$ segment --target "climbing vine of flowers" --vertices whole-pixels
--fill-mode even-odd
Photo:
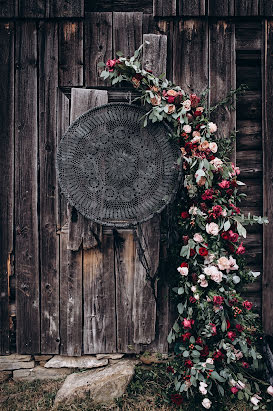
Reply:
[[[266,403],[273,394],[273,388],[256,377],[263,369],[258,315],[253,312],[251,302],[241,296],[240,289],[247,283],[254,281],[257,274],[246,268],[244,257],[245,249],[243,241],[246,236],[246,225],[257,223],[262,224],[267,222],[266,218],[242,214],[239,205],[244,195],[238,189],[244,184],[239,180],[240,170],[227,157],[231,140],[228,135],[225,140],[217,138],[217,125],[209,117],[214,108],[207,108],[205,95],[188,94],[178,86],[165,79],[164,75],[157,77],[150,71],[143,69],[141,63],[141,46],[131,58],[124,58],[120,52],[117,59],[108,60],[101,74],[102,79],[110,79],[112,85],[129,81],[140,93],[140,101],[144,104],[148,103],[151,107],[143,119],[144,128],[148,122],[169,122],[173,131],[172,138],[176,138],[181,150],[181,156],[178,160],[178,164],[182,164],[184,171],[184,191],[183,198],[177,200],[178,219],[177,224],[179,239],[175,247],[176,251],[177,269],[173,274],[175,285],[173,289],[176,294],[178,316],[168,336],[168,342],[174,346],[174,358],[167,370],[173,381],[172,402],[179,407],[191,397],[206,409],[213,408],[215,395],[222,396],[226,394],[249,401],[249,407],[255,409],[266,408]]]

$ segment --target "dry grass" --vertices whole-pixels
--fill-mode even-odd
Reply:
[[[0,385],[0,411],[32,411],[36,410],[43,411],[48,411],[52,410],[57,411],[77,411],[81,410],[96,411],[102,410],[121,411],[154,411],[152,410],[172,411],[180,408],[169,404],[166,393],[168,385],[168,381],[164,372],[160,366],[155,366],[151,367],[138,367],[134,378],[124,396],[115,402],[117,403],[112,406],[95,405],[87,394],[84,398],[77,398],[73,402],[60,405],[54,409],[53,404],[57,392],[62,384],[63,380],[55,381],[36,381],[29,383],[15,382],[11,380]],[[249,405],[245,403],[234,403],[228,397],[225,401],[219,398],[219,402],[215,404],[213,410],[220,411],[250,411]],[[203,407],[193,403],[184,406],[179,410],[188,411],[204,411]]]

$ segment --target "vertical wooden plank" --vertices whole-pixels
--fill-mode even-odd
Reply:
[[[46,1],[44,0],[18,0],[19,14],[20,17],[37,18],[45,17],[46,11]]]
[[[101,246],[84,251],[83,267],[84,279],[84,319],[83,338],[84,354],[91,354],[116,352],[116,313],[115,290],[114,245],[113,230],[104,230],[102,238]]]
[[[176,14],[176,0],[153,0],[153,15],[156,16],[168,17],[169,16],[175,16]]]
[[[16,288],[17,316],[17,349],[19,353],[36,353],[40,351],[40,325],[39,292],[38,221],[37,208],[38,198],[37,175],[38,136],[37,121],[37,38],[36,22],[23,22],[17,24],[16,37],[16,71],[15,104],[15,165],[15,221],[16,232],[15,247],[16,258],[15,265],[17,284]]]
[[[52,23],[42,22],[39,27],[39,134],[40,180],[40,248],[41,282],[41,352],[47,354],[59,353],[59,301],[58,250],[59,240],[56,233],[57,213],[57,198],[58,192],[56,184],[56,168],[55,164],[56,158],[57,135],[56,124],[57,97],[58,77],[58,28],[56,23]]]
[[[53,18],[56,17],[84,17],[84,0],[47,0],[47,17]]]
[[[204,16],[206,13],[206,4],[205,0],[193,0],[189,1],[185,0],[179,0],[178,5],[178,10],[177,14],[180,16]]]
[[[173,81],[189,92],[199,93],[205,90],[208,86],[208,25],[206,21],[200,20],[192,20],[188,20],[175,22],[174,28],[173,45]],[[198,59],[192,58],[193,55],[198,55]]]
[[[17,1],[15,0],[2,0],[0,3],[0,17],[8,18],[11,17],[17,17]]]
[[[233,16],[234,14],[234,0],[228,0],[224,1],[220,0],[208,0],[208,4],[209,16],[218,16],[222,17],[227,16]]]
[[[261,15],[268,16],[268,17],[272,17],[273,15],[273,2],[270,0],[261,0]]]
[[[272,310],[273,288],[273,279],[272,270],[273,264],[272,241],[273,217],[273,159],[273,141],[272,137],[273,117],[272,111],[273,79],[273,20],[268,20],[265,25],[265,61],[264,84],[264,106],[263,110],[264,118],[264,128],[263,133],[264,137],[263,146],[264,165],[263,176],[264,198],[264,214],[269,218],[269,224],[264,226],[263,239],[263,285],[262,289],[263,309],[263,324],[265,333],[272,335],[273,331],[273,314]]]
[[[235,0],[235,16],[259,16],[260,14],[260,4],[261,0]]]
[[[143,68],[147,70],[152,70],[155,76],[159,76],[164,73],[166,74],[166,58],[158,58],[159,56],[158,52],[162,53],[163,56],[167,56],[167,35],[148,34],[144,34],[143,37],[144,46],[143,53]]]
[[[210,25],[210,76],[209,81],[211,86],[210,89],[210,104],[212,105],[224,98],[231,90],[236,88],[235,46],[235,29],[234,24],[228,23],[224,21],[218,21],[218,22]],[[221,107],[215,112],[213,112],[211,118],[217,124],[218,128],[217,134],[219,138],[223,138],[227,137],[235,130],[236,122],[235,110],[229,109],[226,107]]]
[[[59,86],[83,86],[83,22],[78,22],[64,21],[59,23]]]
[[[113,12],[113,48],[114,56],[117,51],[122,51],[125,56],[132,56],[134,52],[142,43],[142,12]]]
[[[106,62],[107,60],[112,58],[112,13],[103,12],[105,13],[90,13],[85,20],[85,86],[92,86],[105,85],[105,81],[99,77],[102,70],[98,65],[99,62]]]
[[[1,80],[0,87],[0,144],[3,149],[0,152],[0,166],[1,170],[0,185],[0,291],[0,354],[9,354],[9,281],[11,257],[13,250],[13,217],[14,195],[14,111],[14,23],[0,23],[0,47],[1,51],[0,58],[0,76]]]

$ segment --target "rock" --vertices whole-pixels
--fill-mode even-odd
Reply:
[[[12,354],[10,355],[4,356],[0,356],[0,364],[4,362],[5,363],[10,361],[11,362],[23,361],[23,362],[27,361],[31,361],[31,355],[24,355],[16,354]]]
[[[52,358],[45,364],[45,368],[91,368],[102,367],[108,365],[108,359],[106,359],[98,360],[96,357],[87,355],[85,356],[77,357],[61,356],[57,355]]]
[[[46,368],[39,366],[36,367],[32,369],[27,369],[15,370],[13,373],[13,380],[18,381],[18,380],[31,381],[38,379],[39,380],[55,380],[63,378],[72,372],[71,369],[65,368],[62,369],[58,368],[57,369],[51,368],[46,369]]]
[[[157,354],[153,353],[148,355],[143,355],[140,357],[140,361],[144,364],[149,365],[154,364],[158,364],[164,362],[164,361],[158,359],[158,358]]]
[[[24,369],[28,369],[33,368],[35,364],[34,361],[18,361],[12,360],[14,361],[0,362],[0,371],[5,370],[13,370]]]
[[[35,355],[34,357],[35,361],[39,362],[42,361],[47,361],[53,357],[53,355]]]
[[[118,353],[114,353],[112,354],[97,354],[96,357],[98,360],[103,359],[107,359],[116,360],[120,359],[125,355],[123,354]]]
[[[0,384],[8,380],[12,375],[12,371],[4,371],[0,372]]]
[[[79,373],[74,373],[68,376],[56,396],[54,405],[57,405],[58,403],[73,399],[74,396],[82,396],[89,392],[91,397],[95,403],[100,403],[109,404],[113,402],[115,398],[121,397],[125,391],[134,374],[135,362],[128,360],[122,360],[117,363],[102,369],[92,370]]]

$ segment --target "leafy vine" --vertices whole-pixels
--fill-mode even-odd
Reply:
[[[209,109],[206,105],[206,92],[199,97],[195,94],[188,94],[180,87],[165,79],[164,75],[157,77],[151,72],[142,68],[141,61],[142,46],[129,58],[123,57],[122,53],[117,53],[118,58],[107,61],[101,76],[104,80],[109,79],[113,85],[124,82],[132,84],[140,93],[139,99],[143,105],[147,103],[151,106],[143,118],[143,127],[147,126],[148,122],[169,122],[173,131],[172,138],[176,138],[181,150],[181,157],[177,160],[180,165],[183,161],[184,177],[184,192],[183,199],[177,199],[177,228],[179,239],[175,246],[176,253],[174,257],[178,267],[173,274],[174,292],[177,298],[178,316],[168,336],[168,342],[174,346],[174,357],[167,370],[172,381],[173,391],[170,396],[171,401],[179,407],[183,402],[192,398],[206,409],[214,408],[213,399],[214,395],[224,396],[226,392],[240,400],[245,399],[254,410],[266,408],[266,388],[269,395],[273,396],[273,387],[255,377],[253,373],[263,372],[264,367],[260,350],[261,341],[258,315],[252,311],[252,303],[242,297],[240,293],[241,286],[255,280],[256,274],[247,269],[243,255],[245,251],[242,239],[246,237],[246,225],[268,223],[267,219],[259,216],[244,215],[238,206],[245,194],[240,193],[239,187],[245,184],[238,179],[241,171],[226,157],[230,154],[232,135],[220,140],[217,136],[217,125],[210,120],[209,115],[220,106],[232,103],[235,97],[242,89],[232,91],[224,101]]]

